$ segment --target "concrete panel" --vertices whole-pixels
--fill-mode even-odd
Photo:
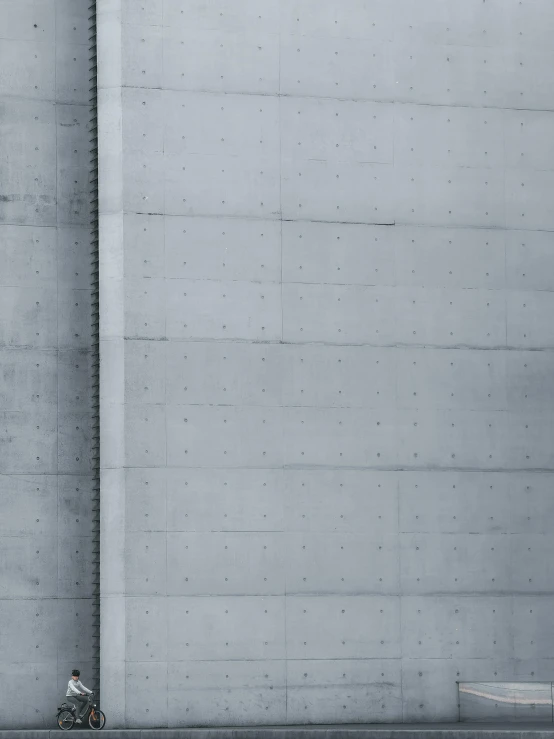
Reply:
[[[389,345],[397,340],[395,301],[392,292],[384,288],[353,285],[325,285],[293,284],[283,284],[283,340],[290,342],[322,342],[334,344],[358,344]],[[360,316],[365,317],[361,322]]]
[[[50,661],[29,663],[25,662],[7,662],[2,662],[0,674],[0,689],[7,703],[11,706],[10,715],[3,720],[4,727],[15,729],[23,725],[43,728],[50,728],[54,709],[60,696],[56,680],[52,679],[53,672]],[[36,700],[29,701],[27,693],[31,674],[34,678],[33,688],[37,687],[36,692]]]
[[[133,280],[129,278],[126,283],[126,306],[125,327],[126,335],[134,339],[160,339],[166,336],[166,293],[165,284],[162,279],[141,279]]]
[[[85,227],[70,226],[58,228],[58,276],[59,284],[65,287],[72,287],[76,289],[90,289],[90,269],[92,261],[91,232]]]
[[[174,661],[195,660],[267,660],[283,659],[285,655],[285,598],[276,596],[222,596],[213,598],[197,597],[172,597],[168,614],[168,642],[172,647],[172,656]]]
[[[506,299],[501,291],[422,288],[409,288],[395,296],[395,308],[397,313],[396,328],[396,340],[403,344],[408,344],[470,347],[474,348],[493,347],[502,347],[506,345]]]
[[[53,44],[42,40],[25,41],[4,39],[0,56],[0,95],[4,96],[17,95],[32,100],[53,100],[55,96],[55,77],[54,48]]]
[[[178,155],[166,155],[164,162],[165,204],[166,212],[171,215],[188,215],[201,216],[205,215],[244,216],[259,219],[271,218],[279,213],[280,193],[277,152],[261,152],[249,157],[223,156],[217,159],[209,155],[182,153]],[[154,211],[151,204],[147,212]]]
[[[125,268],[125,273],[129,278],[139,280],[139,278],[160,278],[164,276],[164,220],[162,216],[142,214],[127,214],[124,218],[124,230],[125,246],[124,250]]]
[[[30,287],[3,287],[0,296],[0,346],[34,346],[40,349],[44,349],[58,346],[56,332],[57,322],[56,318],[57,314],[56,293],[51,287],[46,288]],[[25,320],[15,320],[21,317]]]
[[[47,0],[38,6],[31,0],[5,0],[0,8],[0,15],[1,39],[40,41],[50,40],[54,34],[55,24],[55,0]]]
[[[548,627],[548,613],[552,606],[552,595],[531,596],[520,595],[514,597],[513,608],[514,638],[514,654],[518,659],[533,660],[540,658],[552,658],[554,647],[551,632]]]
[[[412,42],[429,46],[458,46],[481,47],[502,46],[504,41],[505,17],[511,18],[514,11],[515,3],[502,3],[497,0],[484,4],[478,0],[471,0],[463,5],[446,5],[437,0],[432,0],[423,7],[414,0],[399,0],[395,6],[399,21],[396,30],[395,38],[408,43]]]
[[[128,467],[146,467],[162,465],[166,460],[166,421],[163,407],[155,405],[127,405],[125,413],[126,417],[126,461]]]
[[[221,95],[166,91],[163,98],[164,140],[164,151],[169,154],[192,154],[213,156],[216,151],[218,157],[238,156],[248,159],[266,157],[278,147],[279,137],[279,105],[277,100],[267,96]]]
[[[506,397],[507,375],[507,364],[510,360],[510,353],[483,351],[476,350],[469,352],[444,349],[440,350],[413,348],[395,351],[397,383],[397,404],[399,408],[428,408],[460,410],[504,410],[511,407]]]
[[[90,390],[92,383],[93,363],[94,359],[90,352],[85,349],[59,351],[58,358],[58,396],[60,405],[65,409],[77,411],[92,411],[92,400],[90,396]]]
[[[165,0],[164,7],[164,25],[182,30],[190,29],[197,30],[218,30],[228,32],[241,32],[246,26],[258,33],[265,33],[274,34],[278,28],[279,18],[279,3],[271,0],[262,6],[254,0],[245,0],[239,4],[235,3],[230,0],[220,0],[217,5],[207,6],[200,0],[193,0],[184,11],[181,0]]]
[[[427,287],[501,289],[506,286],[505,239],[509,238],[509,232],[479,229],[449,229],[437,227],[402,227],[394,229],[394,249],[397,284]]]
[[[91,293],[90,289],[69,290],[60,286],[58,293],[58,310],[60,314],[65,316],[66,321],[58,322],[58,345],[60,349],[77,348],[85,350],[89,348],[91,343]]]
[[[286,470],[284,476],[286,526],[288,531],[319,532],[363,533],[376,539],[398,531],[398,509],[397,474],[391,472],[338,470],[320,471],[306,470]]]
[[[161,531],[165,532],[168,521],[166,519],[166,505],[167,491],[166,478],[167,474],[165,469],[127,469],[125,473],[126,501],[126,518],[128,531]]]
[[[342,408],[338,409],[310,408],[286,408],[284,415],[284,461],[287,466],[319,466],[331,468],[342,467],[359,467],[364,468],[377,467],[394,468],[397,464],[399,451],[394,441],[396,434],[396,416],[389,411],[381,409],[375,410]]]
[[[285,31],[281,37],[281,65],[280,90],[282,94],[309,97],[320,97],[359,100],[373,100],[386,101],[393,100],[396,91],[394,83],[394,56],[391,43],[380,38],[369,46],[365,39],[343,37],[325,38],[309,35],[303,36],[289,35]]]
[[[554,404],[553,391],[550,384],[550,378],[554,369],[554,357],[551,352],[536,352],[512,351],[506,357],[506,390],[509,408],[523,412],[528,411],[540,412],[550,410]]]
[[[525,526],[523,519],[527,519],[527,506],[519,488],[511,482],[513,476],[503,473],[463,472],[412,472],[399,475],[399,526],[401,532],[424,534],[438,533],[497,534],[516,531]]]
[[[512,94],[512,85],[505,71],[506,61],[504,49],[492,47],[488,48],[454,45],[437,45],[425,44],[415,38],[409,45],[398,43],[395,47],[394,64],[397,84],[395,88],[395,101],[422,105],[469,106],[477,108],[494,107],[513,107],[516,96]]]
[[[138,532],[127,534],[125,544],[126,577],[127,593],[132,596],[151,595],[165,595],[167,591],[167,577],[168,567],[166,537],[165,532]]]
[[[0,279],[3,285],[20,285],[35,286],[46,285],[56,278],[57,266],[56,262],[57,250],[56,233],[53,228],[42,227],[28,227],[8,225],[0,225],[0,237],[3,247],[0,257]]]
[[[334,162],[393,163],[393,140],[394,136],[393,123],[395,119],[392,106],[372,103],[283,97],[280,102],[281,140],[281,153],[285,160],[295,159],[299,156],[303,159],[327,159]]]
[[[58,529],[66,535],[84,538],[91,535],[92,500],[94,484],[94,476],[58,475]]]
[[[292,221],[283,223],[282,240],[283,282],[379,285],[395,285],[395,274],[394,247],[391,230],[385,227],[356,224],[326,224],[308,221],[296,222]]]
[[[219,218],[215,220],[200,217],[190,218],[176,216],[165,219],[165,274],[167,278],[238,280],[266,282],[279,282],[281,277],[281,249],[280,236],[281,226],[280,222]]]
[[[2,181],[2,198],[0,202],[0,219],[5,223],[12,224],[16,223],[49,226],[56,224],[56,133],[55,110],[53,103],[45,100],[25,100],[16,106],[9,105],[7,99],[1,106],[2,114],[0,145],[0,173]],[[13,43],[17,46],[13,54],[18,55],[20,42],[3,41],[0,61]],[[5,60],[0,65],[3,74],[9,62]],[[0,77],[0,95],[8,95],[8,91],[2,91],[2,82]]]
[[[283,464],[283,451],[280,445],[275,445],[275,439],[282,429],[282,412],[279,408],[186,406],[168,406],[166,411],[167,429],[167,465],[171,467],[244,467],[269,468],[278,467]]]
[[[89,91],[83,82],[89,70],[89,61],[90,51],[88,45],[78,44],[66,44],[59,41],[56,44],[56,97],[60,102],[89,105]],[[88,175],[86,166],[84,175]]]
[[[164,102],[164,93],[158,89],[128,88],[122,92],[122,103],[125,109],[125,115],[122,121],[123,151],[126,156],[137,156],[156,153],[164,150],[165,119]]]
[[[290,362],[280,346],[269,344],[216,342],[210,341],[168,343],[165,371],[166,383],[165,387],[167,402],[175,404],[277,406],[283,403],[285,377],[290,374]]]
[[[505,159],[506,167],[522,170],[554,170],[554,146],[552,142],[552,134],[554,123],[554,116],[552,112],[519,110],[505,110],[503,114]]]
[[[58,598],[88,598],[93,590],[93,583],[91,563],[93,559],[92,553],[93,543],[90,533],[86,536],[68,536],[62,532],[58,538]]]
[[[512,563],[510,542],[506,536],[467,534],[400,534],[401,560],[401,589],[404,594],[465,593],[509,592],[512,586]]]
[[[282,327],[281,322],[281,290],[279,284],[271,283],[235,282],[230,281],[172,280],[165,287],[167,298],[167,334],[169,339],[241,339],[267,341],[280,340]]]
[[[394,178],[393,168],[389,164],[337,162],[336,161],[300,159],[282,159],[282,188],[281,192],[283,217],[288,220],[340,221],[358,223],[392,224],[395,218],[394,205],[391,195]]]
[[[506,298],[507,324],[507,337],[508,345],[520,348],[535,349],[550,349],[554,344],[554,335],[551,322],[546,318],[554,302],[554,293],[545,291],[515,291],[507,294]]]
[[[49,535],[36,535],[32,537],[23,536],[13,537],[3,537],[0,541],[1,564],[0,575],[0,590],[4,598],[28,597],[41,598],[57,596],[57,541],[55,536]]]
[[[373,42],[384,39],[391,40],[394,28],[386,3],[381,0],[372,0],[368,1],[352,0],[345,5],[338,6],[330,0],[319,2],[315,0],[283,0],[280,4],[281,12],[281,29],[283,33],[291,33],[298,36],[313,36],[319,38],[360,38]]]
[[[502,659],[511,654],[512,648],[512,598],[504,597],[491,598],[444,595],[430,595],[425,597],[402,597],[402,651],[404,659],[416,659],[427,658],[440,660],[449,659]]]
[[[516,229],[528,229],[532,223],[534,229],[550,231],[554,229],[554,218],[550,212],[547,203],[547,193],[554,183],[554,175],[553,171],[519,170],[507,170],[505,175],[506,227]]]
[[[56,406],[50,406],[48,410],[42,408],[33,410],[5,411],[0,411],[0,440],[3,446],[2,467],[4,474],[20,474],[25,473],[36,474],[57,472],[57,448],[56,439],[57,421]]]
[[[289,659],[334,659],[397,658],[400,654],[400,606],[398,597],[374,596],[336,596],[295,597],[287,599],[287,655]]]
[[[167,534],[167,589],[169,595],[199,595],[204,596],[227,595],[285,595],[285,573],[282,537],[274,533],[176,533]]]
[[[149,88],[160,88],[162,84],[163,67],[162,60],[162,30],[159,26],[122,24],[122,81],[126,87]]]
[[[284,510],[283,473],[279,470],[256,470],[177,469],[168,471],[167,492],[167,531],[281,531],[284,526]]]
[[[168,682],[170,686],[168,696],[168,725],[172,727],[181,726],[264,724],[284,724],[288,715],[287,697],[288,693],[285,661],[268,661],[168,662]]]
[[[291,595],[300,594],[312,594],[316,595],[331,594],[397,594],[399,589],[398,540],[397,535],[384,535],[368,538],[366,534],[338,533],[303,533],[286,535],[286,592]]]
[[[91,411],[78,411],[61,409],[58,419],[58,468],[60,473],[65,474],[71,473],[76,474],[89,474],[93,472],[93,446],[95,417]]]
[[[235,31],[220,30],[219,26],[214,29],[193,29],[176,26],[164,28],[164,64],[163,85],[165,89],[235,93],[276,94],[279,89],[279,37],[273,33],[264,33],[246,25]]]
[[[552,544],[548,534],[527,534],[510,536],[511,554],[511,562],[518,562],[518,567],[513,572],[513,587],[516,592],[543,593],[548,594],[551,588],[549,563],[552,557]]]
[[[481,413],[477,412],[400,412],[397,418],[398,427],[399,463],[411,466],[430,465],[434,467],[481,469],[550,469],[552,464],[552,454],[544,440],[550,433],[550,418],[546,416],[500,412]]]
[[[126,185],[123,191],[123,203],[125,212],[153,214],[161,213],[164,208],[164,165],[162,152],[151,152],[146,151],[137,156],[136,152],[124,154],[126,177]]]
[[[292,345],[280,351],[282,361],[283,402],[287,406],[391,408],[395,405],[397,393],[397,350],[387,348],[346,346],[342,347],[301,345],[297,346]]]
[[[167,660],[168,653],[167,626],[168,600],[164,597],[150,596],[152,597],[137,597],[129,598],[126,605],[126,650],[127,658],[130,663],[153,661],[160,662]]]
[[[163,18],[163,8],[164,4],[163,0],[154,0],[147,5],[143,6],[131,0],[123,0],[122,5],[122,17],[127,24],[148,25],[161,25]]]
[[[499,110],[484,110],[477,108],[443,107],[412,105],[396,106],[394,114],[394,138],[395,142],[394,161],[400,167],[442,167],[446,168],[463,167],[482,169],[503,169],[505,152],[503,136],[503,112]],[[433,137],[429,136],[429,130],[433,130]]]
[[[55,479],[46,475],[5,475],[0,476],[0,491],[3,509],[3,514],[0,523],[0,535],[8,537],[47,535],[57,526],[56,506],[57,488]],[[21,501],[25,501],[25,506],[21,505]]]
[[[495,170],[468,168],[449,168],[434,169],[428,166],[407,168],[399,166],[395,168],[394,186],[397,192],[396,219],[400,224],[434,224],[460,227],[475,226],[483,228],[504,228],[505,222],[504,174]]]
[[[129,664],[126,671],[125,681],[129,691],[129,698],[126,702],[126,724],[130,727],[143,727],[167,725],[167,692],[168,686],[167,663],[145,663],[135,662]],[[156,685],[156,690],[152,689],[152,685]]]
[[[400,665],[398,660],[368,659],[364,660],[297,660],[287,662],[287,718],[290,723],[355,723],[367,721],[388,722],[401,712],[401,682]]]
[[[57,385],[56,378],[57,358],[55,350],[33,350],[14,347],[0,349],[0,359],[2,367],[2,374],[0,378],[0,402],[3,409],[16,411],[23,409],[33,409],[40,405],[46,405],[55,404],[57,400]]]
[[[517,54],[511,53],[506,53],[506,73],[511,81],[507,96],[507,107],[543,110],[552,110],[552,98],[554,90],[552,81],[547,73],[554,61],[554,57],[551,48],[545,47],[541,48],[530,45],[519,49]],[[552,15],[551,9],[547,17]]]
[[[136,340],[127,342],[125,349],[125,399],[128,404],[164,404],[166,395],[166,351],[168,347],[165,342]]]
[[[85,10],[86,0],[80,0],[78,3],[73,0],[55,0],[55,7],[56,13],[55,17],[56,33],[57,40],[74,44],[81,44],[88,47],[89,43],[89,25],[88,10]],[[83,79],[81,79],[80,85],[83,86]]]
[[[507,286],[513,289],[536,290],[551,290],[551,281],[550,277],[552,256],[552,234],[548,232],[532,231],[508,231],[506,235],[506,274]]]

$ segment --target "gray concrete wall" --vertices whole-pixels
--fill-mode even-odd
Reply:
[[[95,360],[91,352],[91,263],[89,221],[89,24],[88,0],[0,0],[0,569],[0,728],[50,728],[73,667],[79,665],[86,685],[92,680],[91,492],[94,486],[92,457],[91,368]]]
[[[552,188],[554,181],[552,3],[511,0],[289,0],[139,1],[104,0],[99,3],[102,310],[103,538],[102,671],[104,707],[116,727],[325,722],[456,720],[456,680],[551,680],[553,667],[552,494],[554,406]]]

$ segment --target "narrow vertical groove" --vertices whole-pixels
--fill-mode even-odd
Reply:
[[[91,360],[92,432],[92,462],[94,479],[92,497],[92,534],[93,540],[92,553],[92,661],[92,683],[96,696],[100,701],[100,439],[99,406],[99,230],[98,207],[98,159],[97,120],[97,55],[96,32],[96,0],[92,0],[89,9],[89,94],[90,115],[89,130],[90,150],[91,274]]]

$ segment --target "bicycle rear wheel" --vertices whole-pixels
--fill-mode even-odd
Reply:
[[[91,729],[96,730],[100,730],[104,727],[106,720],[104,713],[100,710],[94,708],[94,712],[91,711],[88,722]]]
[[[59,728],[66,731],[72,729],[75,722],[75,719],[72,712],[68,710],[62,710],[58,715],[57,721]]]

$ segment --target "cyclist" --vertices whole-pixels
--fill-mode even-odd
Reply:
[[[86,712],[88,705],[88,700],[87,695],[91,695],[93,691],[90,690],[83,685],[80,681],[80,672],[77,668],[72,671],[72,676],[68,684],[66,695],[76,707],[76,724],[82,724],[82,717]]]

